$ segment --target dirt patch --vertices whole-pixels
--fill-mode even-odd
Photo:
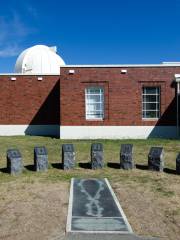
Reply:
[[[132,227],[134,232],[138,235],[143,236],[152,236],[161,238],[167,240],[180,240],[180,204],[176,195],[170,195],[169,197],[165,196],[161,193],[154,192],[144,186],[133,185],[133,187],[119,184],[119,183],[114,184],[115,191],[118,197],[122,207],[128,219],[128,220]],[[179,187],[174,185],[172,188],[177,189],[175,188]]]
[[[0,184],[0,240],[25,240],[23,239],[32,240],[58,240],[64,237],[65,232],[69,192],[69,183],[64,181],[52,182],[47,181],[43,182],[36,180],[31,183],[29,180],[18,178],[19,179],[9,182]],[[165,184],[164,188],[160,184],[152,185],[152,182],[139,183],[133,182],[110,181],[114,190],[129,221],[135,233],[141,236],[155,236],[167,240],[176,240],[180,239],[180,193],[179,182],[174,180],[172,184]],[[155,181],[167,181],[167,175],[161,174],[160,176],[152,173]]]
[[[68,199],[68,183],[60,182],[62,183],[32,183],[34,184],[10,183],[1,185],[0,190],[1,190],[0,209],[0,239],[7,240],[19,240],[23,239],[34,240],[49,239],[54,236],[63,235],[65,231]]]

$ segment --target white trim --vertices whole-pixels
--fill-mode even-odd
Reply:
[[[56,136],[62,139],[145,139],[149,137],[177,138],[177,126],[70,126],[48,125],[0,125],[0,136],[10,136],[25,135]],[[144,120],[145,121],[149,121],[152,119]]]
[[[66,228],[66,232],[70,232],[71,230],[72,215],[72,211],[73,197],[73,192],[74,178],[72,178],[71,181],[70,186],[69,201],[68,209],[67,220]]]
[[[0,73],[0,76],[60,76],[60,73],[58,74],[46,73],[48,74],[36,73],[26,73],[28,74],[22,73]]]
[[[180,63],[178,62],[177,64],[173,63],[175,64],[115,64],[95,65],[97,64],[91,65],[66,65],[60,67],[62,68],[116,68],[121,67],[125,68],[134,67],[180,67]]]
[[[12,81],[15,81],[16,79],[16,77],[10,77],[11,82]]]
[[[59,133],[60,126],[58,125],[0,125],[0,136],[9,136],[26,135],[39,135],[46,136],[50,135],[55,136],[59,136],[60,131]]]
[[[133,233],[133,231],[131,225],[130,225],[124,212],[115,194],[107,178],[105,178],[105,181],[107,185],[108,186],[112,196],[121,214],[123,219],[125,222],[125,223],[127,226],[129,233]]]
[[[149,137],[155,137],[172,138],[176,138],[177,136],[176,130],[176,126],[60,126],[60,138],[63,139],[145,139]]]
[[[180,74],[175,74],[174,77],[175,75],[175,80],[176,82],[180,82]]]
[[[69,74],[74,74],[75,72],[75,70],[74,69],[70,69],[69,72]]]

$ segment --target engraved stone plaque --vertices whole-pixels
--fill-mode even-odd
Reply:
[[[99,169],[103,168],[104,163],[103,162],[103,145],[100,143],[93,143],[91,146],[91,168],[94,169]]]
[[[9,173],[13,175],[20,174],[22,172],[23,168],[22,160],[22,156],[19,150],[17,149],[11,149],[7,150],[7,169]]]
[[[73,144],[63,144],[62,147],[62,162],[63,168],[64,170],[73,169],[75,166],[75,152]]]
[[[131,144],[123,144],[121,145],[120,156],[120,166],[121,168],[126,170],[134,168],[133,155],[133,145]]]
[[[48,157],[47,150],[44,146],[42,147],[35,147],[34,150],[34,166],[36,171],[46,171],[48,168]]]
[[[157,171],[163,171],[164,167],[164,152],[162,147],[151,147],[148,157],[148,167],[150,170]]]

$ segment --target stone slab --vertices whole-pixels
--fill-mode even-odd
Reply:
[[[162,147],[151,147],[148,157],[148,166],[149,170],[158,171],[163,171],[164,167],[164,152]]]
[[[21,173],[23,169],[22,156],[19,150],[17,149],[8,149],[7,152],[7,169],[10,174],[15,175],[19,174]]]
[[[180,174],[180,152],[177,156],[176,161],[176,173],[179,174]]]
[[[62,147],[62,165],[64,170],[74,169],[73,168],[75,167],[75,152],[73,144],[63,144]]]
[[[93,143],[91,146],[91,168],[95,170],[95,169],[99,169],[103,168],[104,164],[103,157],[103,145],[100,143]]]
[[[48,169],[48,155],[47,150],[44,146],[42,147],[35,147],[34,150],[34,166],[36,171],[47,171]]]
[[[69,204],[67,226],[67,232],[88,232],[92,233],[97,232],[106,233],[110,232],[123,233],[132,233],[132,230],[122,209],[109,183],[107,179],[72,179]]]
[[[135,168],[134,167],[133,156],[133,145],[131,144],[123,144],[121,145],[120,156],[120,166],[121,168],[126,170],[131,169]]]

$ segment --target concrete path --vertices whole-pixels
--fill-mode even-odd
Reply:
[[[66,237],[65,235],[64,240],[161,240],[157,238],[147,237],[139,237],[134,234],[124,234],[126,235],[120,234],[81,234],[74,234],[68,233],[70,234],[66,234]]]

